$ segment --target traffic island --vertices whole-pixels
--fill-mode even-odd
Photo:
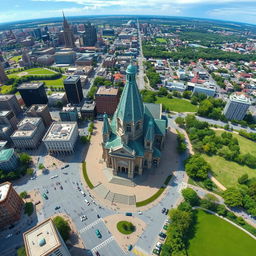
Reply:
[[[126,216],[123,214],[114,214],[116,215],[111,215],[104,218],[104,221],[108,229],[112,234],[119,245],[124,251],[128,251],[128,249],[131,245],[133,247],[141,236],[146,228],[146,223],[140,219],[136,217],[130,216]]]

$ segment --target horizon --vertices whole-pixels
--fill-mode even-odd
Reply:
[[[109,0],[105,1],[101,0],[95,0],[92,2],[88,0],[23,0],[20,6],[20,0],[10,0],[2,3],[2,7],[0,13],[0,24],[16,22],[22,22],[30,20],[36,20],[61,17],[62,10],[65,12],[66,17],[105,16],[131,16],[129,15],[136,16],[162,16],[175,17],[198,18],[231,22],[238,22],[256,25],[256,2],[253,0],[196,0],[173,0],[171,4],[166,0],[146,0],[139,2],[123,0]]]

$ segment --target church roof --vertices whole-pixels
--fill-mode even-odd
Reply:
[[[109,115],[105,114],[103,116],[103,131],[102,129],[103,134],[107,134],[111,133],[111,128],[108,121],[108,116]]]
[[[122,93],[118,107],[116,111],[117,117],[118,118],[119,118],[125,122],[129,123],[130,122],[136,122],[143,119],[144,113],[144,109],[140,93],[137,86],[135,77],[137,71],[136,67],[132,64],[130,64],[127,69],[126,71],[127,75],[126,84]]]
[[[148,123],[147,131],[145,137],[145,139],[148,141],[152,141],[153,143],[154,139],[155,133],[154,129],[155,131],[153,120],[150,120]]]

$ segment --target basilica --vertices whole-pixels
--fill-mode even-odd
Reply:
[[[159,165],[167,127],[167,120],[162,117],[162,104],[143,103],[139,90],[136,83],[136,79],[137,67],[131,62],[126,71],[126,84],[122,93],[119,104],[110,122],[108,115],[104,115],[102,132],[103,140],[102,144],[103,150],[103,158],[106,163],[107,167],[113,169],[113,175],[117,175],[120,173],[126,174],[128,178],[132,179],[136,175],[141,175],[148,169]]]

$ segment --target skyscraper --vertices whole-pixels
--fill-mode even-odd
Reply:
[[[74,104],[78,104],[82,101],[83,97],[83,93],[81,83],[80,77],[78,76],[69,76],[71,77],[67,77],[64,81],[64,85],[67,97],[69,103]]]
[[[4,84],[8,79],[7,74],[6,76],[5,71],[0,62],[0,84]]]
[[[68,48],[73,48],[75,47],[74,40],[74,36],[72,30],[69,25],[64,15],[64,12],[63,14],[63,27],[64,31],[63,32],[65,47]]]
[[[84,46],[95,46],[95,45],[97,41],[97,35],[95,26],[93,25],[89,22],[88,23],[84,25],[85,30],[83,36],[83,42]]]

